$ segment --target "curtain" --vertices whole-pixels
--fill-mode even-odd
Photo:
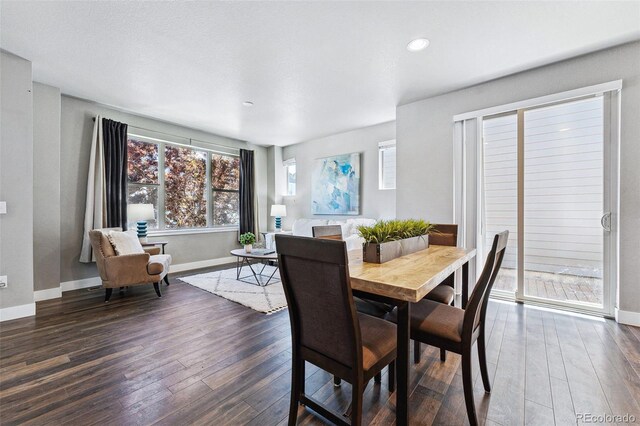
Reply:
[[[82,247],[79,262],[90,263],[94,258],[89,237],[89,231],[93,229],[98,229],[107,227],[105,175],[104,164],[103,133],[102,120],[101,116],[97,116],[95,120],[92,139],[87,185],[87,189]]]
[[[240,168],[239,191],[239,206],[240,220],[239,229],[241,234],[248,232],[252,232],[257,235],[256,216],[256,209],[254,185],[254,151],[242,149],[240,149]]]
[[[118,122],[108,119],[103,119],[104,151],[106,188],[107,224],[108,227],[118,227],[126,229],[127,223],[127,124]]]

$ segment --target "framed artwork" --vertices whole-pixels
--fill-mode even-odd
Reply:
[[[323,158],[315,160],[312,175],[312,213],[318,215],[358,215],[360,204],[360,153],[351,153]]]

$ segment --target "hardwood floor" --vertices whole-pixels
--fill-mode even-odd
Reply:
[[[284,425],[287,420],[290,380],[290,345],[288,312],[266,316],[186,284],[173,277],[171,287],[163,286],[163,297],[158,299],[151,286],[133,287],[122,295],[115,293],[109,303],[103,303],[103,290],[65,292],[63,298],[39,303],[36,317],[0,323],[0,424],[96,424],[119,425],[149,424]],[[488,358],[493,390],[489,396],[483,390],[476,359],[474,363],[476,403],[481,421],[488,425],[548,424],[576,425],[576,413],[633,415],[640,422],[640,330],[610,322],[492,301],[487,314]],[[411,424],[466,424],[459,356],[449,353],[445,363],[440,362],[438,350],[424,346],[422,362],[412,367]],[[339,411],[346,409],[351,395],[348,383],[334,389],[330,374],[308,365],[306,391]],[[370,383],[365,393],[364,424],[385,425],[394,423],[395,394],[389,395],[384,376],[382,386]],[[319,417],[301,406],[299,424],[310,425],[326,423]]]

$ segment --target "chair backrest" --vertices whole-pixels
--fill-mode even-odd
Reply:
[[[312,234],[314,238],[319,238],[337,240],[342,240],[342,229],[340,225],[328,225],[324,226],[312,226]]]
[[[287,300],[291,324],[294,349],[301,347],[309,349],[322,356],[354,370],[362,363],[362,351],[360,329],[350,285],[346,244],[342,241],[329,240],[278,234],[275,238],[278,249],[278,265]]]
[[[508,239],[508,230],[495,235],[491,249],[488,255],[481,275],[470,297],[465,310],[463,325],[463,335],[472,333],[484,320],[486,313],[487,301],[503,260]]]
[[[434,224],[433,231],[429,233],[429,242],[430,244],[446,246],[457,246],[458,230],[458,224]]]

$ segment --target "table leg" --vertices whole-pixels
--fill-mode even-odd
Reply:
[[[409,378],[410,374],[409,369],[410,362],[409,358],[410,346],[410,303],[403,301],[398,304],[397,309],[397,359],[396,366],[397,374],[396,378],[397,382],[396,395],[396,425],[401,426],[408,425],[409,413],[409,406],[408,402],[409,396]]]
[[[237,278],[235,279],[239,280],[243,262],[244,262],[244,258],[241,259],[240,257],[237,257],[236,266]]]
[[[468,301],[469,291],[469,262],[462,264],[462,309],[465,309]]]

